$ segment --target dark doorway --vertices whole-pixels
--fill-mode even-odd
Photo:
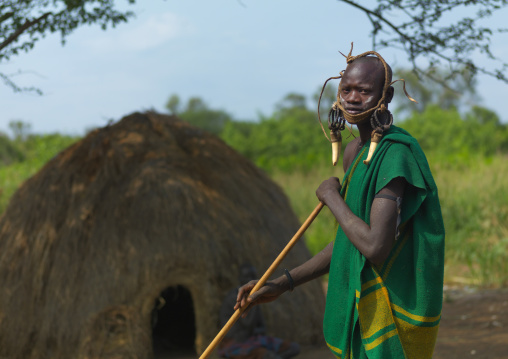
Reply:
[[[195,342],[196,334],[194,310],[191,293],[184,287],[179,285],[165,289],[156,300],[152,316],[152,329],[154,353],[156,358],[186,355],[195,355]]]

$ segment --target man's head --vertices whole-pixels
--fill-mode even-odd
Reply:
[[[382,104],[386,106],[392,100],[394,90],[390,85],[392,78],[392,72],[390,67],[379,57],[359,55],[360,56],[348,61],[348,65],[343,74],[339,88],[337,99],[347,121],[354,124],[369,118],[375,109]]]
[[[355,56],[351,56],[353,45],[352,43],[350,53],[346,56],[347,68],[337,77],[331,77],[324,83],[320,98],[328,81],[332,79],[341,79],[337,95],[337,100],[333,105],[328,116],[328,126],[330,130],[330,136],[329,140],[332,144],[332,161],[334,165],[338,162],[342,138],[340,131],[345,130],[345,121],[351,124],[360,124],[370,120],[370,125],[372,129],[371,137],[372,141],[367,160],[363,163],[369,163],[376,145],[381,140],[383,132],[389,129],[393,122],[393,118],[387,107],[393,98],[394,90],[392,86],[392,69],[377,52],[371,51]],[[320,120],[318,100],[318,119],[324,134],[329,139]],[[409,100],[417,102],[407,94],[404,85],[404,91]]]

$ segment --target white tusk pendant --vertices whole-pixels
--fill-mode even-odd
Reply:
[[[336,165],[340,156],[341,151],[342,139],[341,133],[339,131],[337,134],[333,131],[330,132],[330,133],[332,148],[332,160],[333,166],[337,166]]]
[[[382,134],[380,134],[375,131],[373,131],[371,137],[371,143],[369,149],[368,156],[367,154],[367,159],[362,162],[367,165],[370,163],[376,148],[378,144],[381,140],[382,138]]]

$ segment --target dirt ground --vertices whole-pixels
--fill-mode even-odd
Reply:
[[[508,359],[508,289],[502,290],[479,290],[449,288],[445,289],[445,301],[443,305],[442,318],[433,359],[456,359],[460,358],[483,359]],[[297,359],[330,359],[335,358],[324,348],[305,348]]]
[[[493,359],[508,358],[508,290],[484,290],[480,291],[456,290],[451,289],[445,292],[445,301],[443,305],[442,318],[434,358],[439,359],[471,358],[476,359]]]
[[[465,358],[478,359],[508,359],[508,289],[502,290],[478,290],[451,288],[446,288],[441,321],[437,343],[433,359],[461,359]],[[297,359],[331,359],[335,358],[324,348],[305,348]]]
[[[500,290],[478,290],[451,288],[445,288],[445,299],[437,343],[433,359],[456,359],[460,358],[483,359],[508,359],[508,289]],[[296,358],[301,359],[332,359],[333,357],[326,349],[304,348],[303,352]]]
[[[451,288],[446,288],[441,321],[437,343],[433,359],[456,359],[460,358],[483,359],[508,359],[508,289],[498,290],[479,290]],[[303,347],[301,354],[294,359],[331,359],[335,358],[326,347]],[[179,358],[190,358],[193,356],[180,356]]]

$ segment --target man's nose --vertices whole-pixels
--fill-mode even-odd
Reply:
[[[350,92],[348,98],[345,100],[350,103],[360,103],[361,101],[361,97],[358,91],[354,91],[354,90]]]

